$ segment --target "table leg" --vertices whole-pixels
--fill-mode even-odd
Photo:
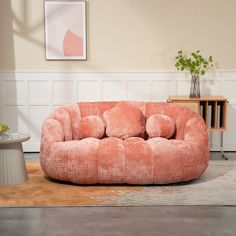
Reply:
[[[23,150],[22,145],[22,143],[10,143],[8,144],[1,144],[0,147],[0,185],[20,184],[25,182],[28,178],[25,162]]]
[[[220,147],[221,155],[222,159],[227,160],[228,160],[228,158],[224,152],[223,147],[223,131],[221,131],[221,135],[220,140],[221,138],[220,144],[221,142]]]

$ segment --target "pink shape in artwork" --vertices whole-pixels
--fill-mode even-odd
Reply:
[[[83,56],[83,38],[82,38],[68,30],[65,35],[64,38],[63,44],[64,54],[66,56]]]

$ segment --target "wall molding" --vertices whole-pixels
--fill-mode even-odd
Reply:
[[[0,72],[0,122],[4,122],[9,124],[12,130],[30,133],[31,137],[30,141],[23,145],[26,151],[39,151],[39,144],[41,124],[46,117],[57,107],[66,104],[71,104],[77,101],[127,100],[165,101],[169,95],[188,95],[190,83],[189,76],[185,73],[168,70],[151,70],[147,71],[127,70],[98,71],[90,70],[83,71],[49,70],[6,70]],[[226,96],[229,100],[228,130],[225,134],[225,149],[231,151],[236,151],[236,128],[234,124],[236,115],[236,95],[235,91],[236,83],[236,71],[230,71],[223,70],[208,74],[208,78],[201,80],[202,94],[220,94]],[[219,143],[220,139],[218,134],[212,134],[210,137],[212,150],[219,150]]]

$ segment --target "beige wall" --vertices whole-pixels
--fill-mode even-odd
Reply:
[[[43,0],[0,0],[1,29],[0,40],[0,69],[5,70],[15,69],[20,70],[55,70],[59,69],[120,70],[159,70],[173,69],[174,58],[177,50],[182,49],[189,51],[199,49],[206,55],[211,54],[216,58],[220,65],[220,69],[236,70],[236,61],[235,57],[236,47],[236,30],[235,26],[236,18],[235,10],[236,6],[236,0],[112,0],[88,0],[87,18],[88,44],[88,61],[46,61],[44,47],[44,15]],[[12,10],[10,8],[10,1]]]

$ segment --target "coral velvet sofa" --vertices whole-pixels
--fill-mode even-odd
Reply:
[[[155,102],[79,102],[79,103],[58,108],[45,120],[42,127],[40,161],[42,169],[47,176],[59,180],[67,181],[79,184],[120,184],[124,183],[131,184],[163,184],[174,183],[196,179],[203,174],[207,167],[209,158],[208,135],[204,121],[199,115],[186,108],[174,104]],[[149,133],[155,130],[155,127],[159,127],[157,131],[157,136],[147,134],[147,126],[148,122],[152,124],[149,127]],[[160,133],[160,127],[165,134],[167,128],[166,139]],[[171,125],[171,130],[167,127],[165,122]],[[158,119],[156,121],[151,120],[151,116]],[[170,119],[173,123],[168,123]],[[116,108],[120,103],[120,107]],[[174,130],[172,130],[174,124]]]

